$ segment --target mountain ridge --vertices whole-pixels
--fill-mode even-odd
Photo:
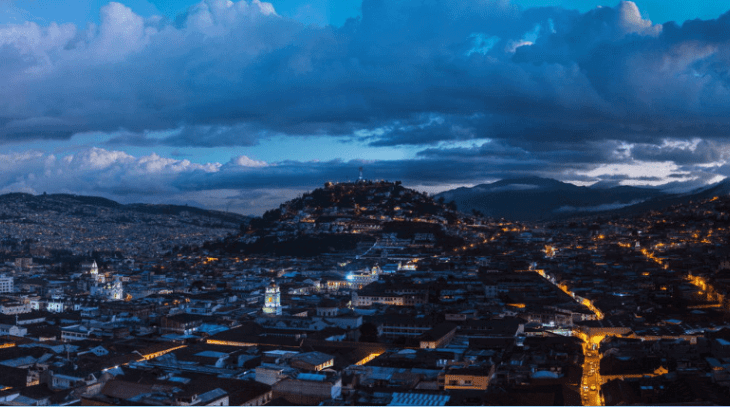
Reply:
[[[51,206],[56,205],[56,210],[61,210],[73,204],[95,206],[106,208],[113,208],[141,213],[165,215],[179,215],[184,212],[193,213],[218,219],[222,221],[244,223],[252,217],[235,213],[201,208],[193,206],[168,204],[133,203],[129,204],[123,204],[104,197],[62,193],[54,194],[41,194],[37,195],[21,192],[13,192],[0,195],[0,204],[7,204],[12,203],[37,205],[37,209],[55,209]]]
[[[459,209],[464,212],[478,211],[488,216],[515,220],[532,221],[551,220],[589,213],[596,213],[635,205],[647,200],[667,195],[658,189],[627,186],[617,186],[605,188],[594,188],[579,186],[547,178],[533,177],[521,177],[504,179],[490,184],[482,184],[469,188],[463,187],[439,193],[435,197],[442,197],[447,201],[454,201]]]

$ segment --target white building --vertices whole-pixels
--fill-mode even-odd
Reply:
[[[123,300],[124,298],[124,292],[122,283],[118,276],[116,277],[114,282],[111,287],[110,294],[110,300]]]
[[[53,298],[49,300],[48,300],[46,304],[46,310],[50,312],[57,313],[63,312],[65,308],[63,300],[58,298]]]
[[[78,324],[74,325],[68,326],[61,328],[61,340],[64,342],[83,340],[88,339],[89,335],[93,332],[94,328],[88,328],[83,325]]]
[[[6,335],[22,337],[27,334],[27,328],[16,326],[18,325],[4,324],[0,324],[0,335]]]
[[[262,311],[267,314],[281,315],[282,313],[281,305],[280,300],[280,290],[277,284],[272,280],[270,284],[266,289],[265,296],[265,303]]]
[[[12,276],[8,276],[4,274],[0,274],[0,293],[8,293],[13,292],[14,288],[14,280]]]
[[[99,269],[97,264],[94,260],[89,271],[89,273],[96,283],[104,284],[105,282],[105,275],[99,273]]]
[[[13,315],[27,313],[31,312],[31,307],[30,302],[12,301],[3,301],[0,305],[0,314]]]

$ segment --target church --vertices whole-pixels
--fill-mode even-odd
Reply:
[[[275,315],[282,315],[281,300],[281,295],[279,287],[273,279],[267,287],[265,293],[265,301],[264,306],[262,310],[264,314]]]
[[[123,284],[119,277],[114,277],[112,282],[104,273],[100,273],[96,261],[94,261],[90,268],[89,273],[93,281],[93,282],[90,288],[90,295],[93,297],[97,297],[106,299],[112,301],[124,300],[124,293]]]

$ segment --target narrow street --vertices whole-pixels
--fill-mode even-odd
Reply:
[[[598,345],[592,341],[585,341],[583,345],[584,358],[583,373],[580,389],[581,397],[583,405],[600,406],[604,405],[600,392],[601,380],[599,372],[600,362],[600,354],[598,350]]]

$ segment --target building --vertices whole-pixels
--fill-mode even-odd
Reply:
[[[21,270],[24,269],[28,269],[32,267],[33,265],[33,259],[31,258],[16,258],[14,263],[16,268]]]
[[[393,286],[382,284],[372,284],[359,291],[352,291],[352,305],[355,307],[367,307],[376,304],[399,306],[414,306],[423,305],[428,303],[428,288],[413,285],[401,284]]]
[[[59,298],[54,297],[54,298],[49,299],[46,303],[46,309],[47,311],[57,313],[64,312],[65,308],[64,300]]]
[[[5,336],[9,335],[11,336],[24,337],[27,333],[27,328],[21,327],[16,325],[6,324],[0,324],[0,335]]]
[[[280,299],[280,295],[281,297],[279,286],[272,280],[268,287],[266,288],[265,297],[265,303],[262,311],[267,314],[280,315],[282,314]]]
[[[8,293],[13,292],[14,288],[14,281],[12,276],[8,276],[4,274],[0,274],[0,293]]]
[[[322,317],[334,317],[338,315],[339,311],[338,303],[334,300],[329,298],[325,298],[317,305],[316,310],[317,316]]]
[[[124,298],[124,292],[122,283],[118,276],[116,277],[114,282],[111,287],[109,296],[111,301],[112,300],[123,300]]]
[[[434,349],[446,346],[450,343],[454,336],[458,327],[455,323],[445,322],[437,325],[432,329],[426,332],[419,337],[420,348],[425,349]]]
[[[273,385],[273,390],[274,398],[282,397],[290,403],[298,405],[318,405],[323,401],[331,399],[335,400],[340,398],[342,389],[342,379],[338,376],[332,376],[319,373],[300,373],[294,378],[284,378]]]
[[[444,382],[444,390],[486,390],[489,384],[490,378],[495,370],[494,364],[483,367],[471,367],[454,369],[450,369],[445,373]]]
[[[498,285],[496,284],[485,284],[484,286],[485,296],[487,299],[491,299],[498,298]]]
[[[352,288],[361,288],[367,285],[379,280],[379,275],[382,274],[382,270],[376,265],[369,270],[365,269],[365,270],[353,273],[347,274],[346,279]]]
[[[204,318],[203,316],[185,313],[165,316],[160,319],[160,330],[161,334],[166,334],[170,333],[184,335],[188,335],[196,332],[203,323]]]
[[[295,368],[307,371],[320,371],[326,368],[334,366],[334,357],[321,352],[314,351],[293,356],[291,359],[290,365]]]
[[[289,369],[285,366],[264,363],[259,366],[255,368],[255,380],[260,383],[263,383],[268,385],[272,385],[287,376],[286,374]]]
[[[90,276],[94,279],[95,282],[100,283],[104,283],[104,276],[103,274],[99,275],[99,269],[97,264],[94,260],[90,267],[89,272]]]
[[[67,326],[61,328],[61,341],[66,342],[84,340],[88,339],[90,335],[94,330],[93,328],[88,328],[83,325],[76,324],[76,325]]]
[[[0,314],[9,315],[13,315],[27,313],[31,312],[30,301],[25,302],[12,299],[8,298],[2,298],[0,301]]]

